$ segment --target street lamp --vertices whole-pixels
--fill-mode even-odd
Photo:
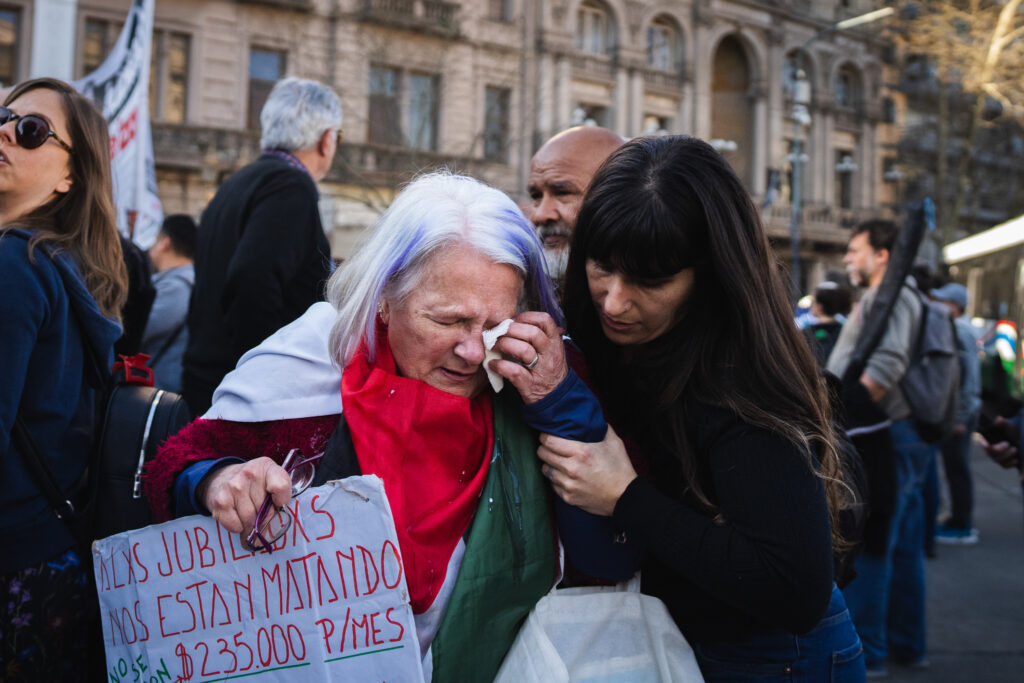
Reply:
[[[728,152],[734,152],[738,150],[738,145],[734,140],[728,139],[717,138],[709,140],[709,144],[720,154],[723,155]]]
[[[789,229],[791,244],[791,279],[794,296],[799,299],[801,290],[800,281],[800,240],[802,205],[801,189],[802,181],[802,169],[807,157],[803,150],[802,130],[810,126],[811,118],[808,109],[810,102],[810,84],[805,73],[799,64],[808,47],[817,40],[832,33],[874,22],[894,14],[896,10],[890,6],[843,20],[816,33],[802,45],[797,54],[797,60],[794,64],[793,103],[792,117],[794,125],[793,148],[789,158],[792,165],[793,178],[791,190],[791,217]]]
[[[792,149],[789,159],[792,170],[791,195],[791,217],[789,229],[791,244],[791,280],[795,297],[799,298],[801,292],[800,255],[800,242],[802,199],[801,193],[803,165],[807,158],[803,151],[803,129],[810,126],[811,118],[808,109],[811,96],[810,84],[803,69],[797,68],[793,84],[793,107],[792,111],[793,127],[793,138]]]

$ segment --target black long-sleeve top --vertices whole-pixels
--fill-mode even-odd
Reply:
[[[722,513],[717,520],[703,511],[684,493],[678,461],[669,454],[648,453],[650,472],[631,483],[616,504],[613,520],[633,539],[638,539],[646,546],[642,567],[642,591],[662,599],[685,636],[692,642],[735,641],[767,628],[781,628],[797,634],[812,629],[825,613],[829,603],[833,578],[831,532],[823,484],[796,447],[782,436],[744,422],[729,411],[688,400],[685,429],[698,462],[705,492]]]

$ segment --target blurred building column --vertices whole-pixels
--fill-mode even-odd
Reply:
[[[29,74],[30,78],[51,77],[69,81],[73,79],[74,57],[76,41],[77,0],[36,0],[33,13],[32,41]]]

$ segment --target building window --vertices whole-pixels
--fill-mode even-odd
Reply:
[[[388,145],[398,145],[402,144],[399,97],[399,72],[395,69],[371,66],[369,86],[369,142]]]
[[[406,136],[406,144],[413,149],[423,151],[436,151],[438,111],[438,77],[433,75],[410,74],[408,78],[408,110]]]
[[[671,22],[663,17],[654,20],[647,30],[647,63],[649,67],[664,71],[677,71],[679,64],[679,34]]]
[[[97,69],[110,53],[120,34],[123,24],[122,22],[96,19],[87,19],[85,23],[85,29],[83,42],[80,77],[84,77]]]
[[[510,91],[506,89],[493,87],[486,87],[484,101],[485,105],[484,120],[484,157],[490,160],[504,162],[508,161],[510,104]]]
[[[20,12],[14,9],[0,9],[0,86],[9,86],[17,82],[18,51],[19,47]]]
[[[799,80],[798,75],[799,71],[803,70],[807,91],[801,96],[806,96],[809,103],[812,99],[811,84],[811,69],[806,55],[797,51],[788,53],[784,61],[782,77],[783,95],[790,100],[797,98],[797,89]]]
[[[606,54],[610,51],[610,25],[608,12],[601,6],[589,0],[582,4],[577,13],[577,26],[576,45],[578,49],[584,52],[601,55]]]
[[[836,162],[835,167],[836,201],[839,209],[853,209],[853,179],[858,166],[854,160],[851,152],[847,150],[836,150],[835,155]]]
[[[153,37],[149,92],[150,119],[175,123],[184,123],[186,116],[186,109],[189,63],[190,39],[189,35],[161,30],[155,30]]]
[[[494,21],[509,23],[513,22],[513,0],[488,0],[488,18]]]
[[[286,67],[286,56],[284,52],[251,47],[249,63],[249,81],[248,128],[260,130],[260,114],[274,84],[284,76]]]
[[[368,129],[370,143],[399,146],[403,144],[413,149],[423,151],[436,151],[439,113],[439,78],[435,75],[409,73],[405,74],[394,67],[370,67]]]
[[[860,103],[859,80],[856,73],[849,67],[842,67],[837,75],[835,84],[834,99],[838,106],[848,108],[857,108]]]

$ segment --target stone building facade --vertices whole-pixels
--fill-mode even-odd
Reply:
[[[398,185],[419,171],[444,165],[481,178],[523,199],[531,154],[548,136],[573,124],[593,121],[628,137],[666,132],[692,134],[712,141],[731,162],[759,203],[783,262],[789,262],[791,145],[795,136],[804,141],[800,256],[808,285],[838,264],[852,224],[865,215],[878,213],[887,202],[881,151],[888,134],[884,44],[876,27],[828,32],[838,20],[874,9],[870,0],[313,0],[157,0],[151,80],[151,107],[159,192],[166,211],[199,214],[221,180],[258,154],[258,110],[275,78],[294,74],[332,83],[343,99],[345,138],[332,171],[322,184],[322,208],[337,256],[348,254],[361,229],[386,205]],[[40,44],[53,39],[54,31],[35,24],[57,6],[71,27],[73,78],[90,71],[112,47],[130,0],[0,0],[0,82],[33,76]],[[795,68],[803,68],[811,85],[810,124],[794,125],[792,96]]]

